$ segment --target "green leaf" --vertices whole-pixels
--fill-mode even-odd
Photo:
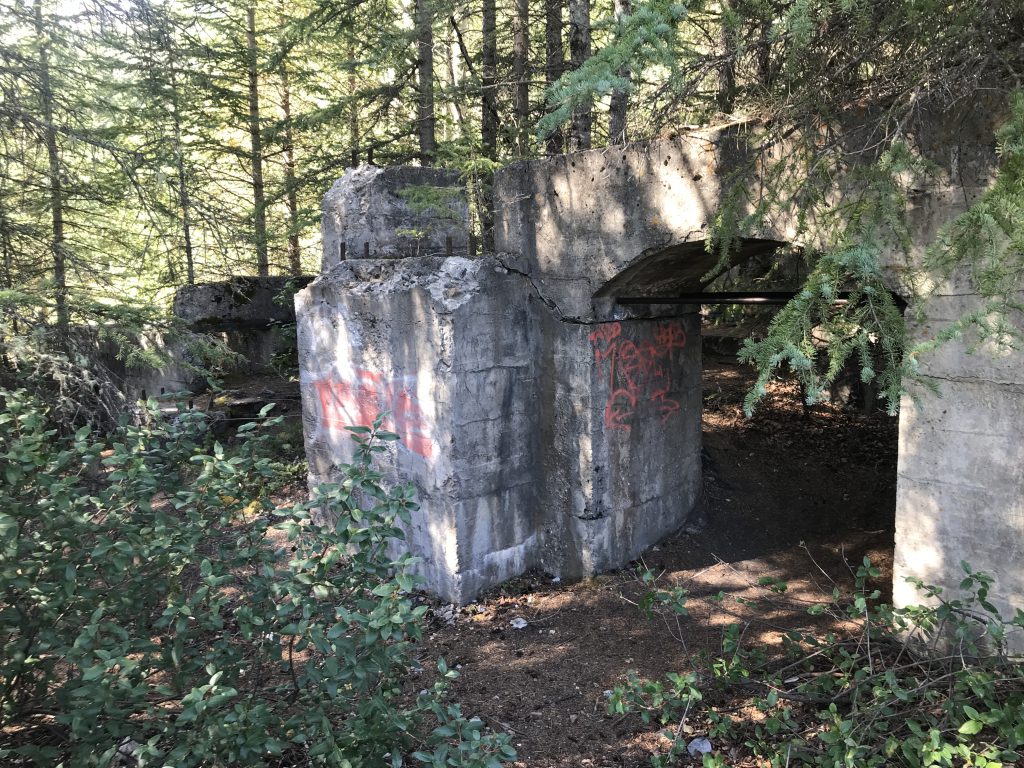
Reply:
[[[959,727],[958,732],[965,735],[974,735],[978,733],[983,729],[984,725],[983,723],[977,720],[968,720]]]

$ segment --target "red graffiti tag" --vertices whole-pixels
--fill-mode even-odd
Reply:
[[[649,340],[634,341],[623,337],[621,323],[600,324],[589,336],[595,355],[595,363],[600,370],[607,364],[609,391],[604,417],[606,427],[627,432],[631,429],[631,422],[638,406],[643,400],[653,404],[663,423],[682,409],[680,403],[668,396],[671,388],[670,363],[673,351],[684,348],[686,343],[686,334],[681,322],[674,321],[654,326]]]
[[[406,448],[425,458],[431,458],[434,449],[429,421],[412,393],[416,383],[415,377],[387,379],[372,371],[357,369],[352,378],[328,377],[314,382],[321,405],[321,413],[324,425],[331,429],[371,424],[383,410],[390,412],[390,418],[385,421],[385,428],[398,434]]]

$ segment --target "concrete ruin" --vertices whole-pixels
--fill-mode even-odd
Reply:
[[[722,180],[742,159],[743,145],[729,129],[694,133],[641,146],[613,148],[514,164],[495,178],[495,253],[468,259],[449,216],[430,230],[446,234],[415,244],[389,242],[387,230],[373,229],[373,200],[389,199],[390,228],[403,214],[387,175],[363,172],[357,188],[340,181],[324,202],[324,272],[296,300],[306,444],[312,483],[328,481],[352,453],[346,425],[367,423],[382,410],[391,412],[389,426],[403,438],[394,455],[396,475],[416,483],[421,506],[409,533],[409,547],[422,558],[427,588],[448,600],[466,603],[483,589],[534,567],[570,580],[622,565],[699,514],[701,377],[699,306],[675,299],[706,288],[705,274],[716,258],[704,249],[708,230],[721,201]],[[961,559],[1000,576],[995,601],[1003,608],[1024,608],[1024,568],[1006,568],[1024,555],[1024,455],[1015,434],[1024,426],[1024,360],[1019,353],[985,361],[955,342],[922,363],[923,372],[942,380],[943,398],[904,403],[901,417],[895,595],[901,604],[920,600],[902,586],[907,575],[955,589]],[[992,156],[986,133],[981,151],[957,153],[948,176],[912,198],[910,219],[917,251],[991,182]],[[961,282],[941,289],[912,333],[920,337],[978,301]],[[797,221],[775,220],[740,244],[736,259],[765,253],[796,237]],[[417,168],[416,183],[442,187],[453,181],[441,172]],[[339,246],[342,231],[365,238]],[[902,265],[892,262],[895,286]]]
[[[272,368],[276,356],[292,351],[293,335],[286,328],[295,322],[294,305],[289,296],[313,278],[307,276],[298,278],[274,277],[238,277],[225,281],[184,286],[176,290],[171,313],[183,322],[188,329],[221,341],[227,349],[240,356],[237,360],[223,361],[219,374],[244,378],[262,375]],[[131,366],[124,361],[122,350],[111,343],[99,350],[102,361],[129,401],[167,394],[205,391],[209,385],[195,366],[204,366],[204,361],[195,359],[182,335],[151,332],[135,340],[142,349],[156,352],[167,361],[163,367]]]
[[[623,564],[685,522],[700,493],[700,351],[697,307],[657,307],[640,312],[618,310],[608,301],[594,308],[584,287],[594,278],[592,265],[569,254],[565,261],[538,254],[535,242],[514,241],[510,221],[502,235],[502,252],[476,259],[432,253],[402,259],[380,258],[339,260],[296,299],[307,453],[313,483],[332,479],[334,468],[351,457],[351,441],[345,425],[369,423],[380,410],[391,411],[390,425],[403,439],[395,455],[397,475],[416,482],[421,509],[408,534],[411,549],[422,558],[427,587],[450,601],[465,602],[487,587],[536,567],[570,580]],[[344,216],[327,197],[324,221],[335,222]]]

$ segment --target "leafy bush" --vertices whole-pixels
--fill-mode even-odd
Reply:
[[[186,409],[168,421],[153,408],[147,425],[123,425],[109,442],[84,429],[63,438],[49,422],[41,405],[23,391],[0,393],[7,407],[0,415],[0,643],[0,759],[6,764],[101,766],[120,764],[192,766],[328,765],[333,766],[402,766],[411,758],[434,765],[494,767],[513,754],[504,739],[484,734],[480,720],[468,720],[442,698],[445,680],[455,675],[439,662],[439,681],[417,695],[404,685],[425,607],[414,605],[409,556],[389,557],[389,547],[414,504],[410,487],[385,488],[371,458],[396,436],[371,428],[357,428],[357,461],[342,468],[342,482],[318,488],[311,501],[278,508],[271,500],[283,468],[267,458],[270,420],[242,427],[234,448],[212,442],[204,415]],[[313,517],[331,519],[331,525],[314,524]]]
[[[737,755],[765,766],[813,765],[831,768],[883,766],[996,766],[1019,763],[1024,757],[1024,663],[1006,654],[1006,634],[1024,628],[1024,612],[1006,621],[987,598],[992,579],[964,565],[963,599],[945,599],[938,588],[920,585],[935,605],[896,610],[878,603],[879,592],[865,586],[880,573],[866,559],[856,574],[857,593],[845,601],[835,589],[831,602],[812,605],[810,614],[830,614],[839,625],[854,622],[860,631],[837,633],[790,632],[784,635],[782,652],[769,654],[763,646],[743,644],[741,626],[733,624],[724,635],[722,654],[714,659],[691,657],[692,670],[656,682],[632,676],[614,691],[609,708],[614,713],[638,713],[644,722],[666,726],[667,749],[651,759],[655,767],[681,764],[688,752],[688,733],[703,732],[718,749],[701,757],[705,767],[734,765]],[[686,592],[658,589],[653,574],[645,572],[643,580],[652,586],[642,605],[650,611],[686,617]],[[769,578],[762,586],[780,594],[786,586]]]

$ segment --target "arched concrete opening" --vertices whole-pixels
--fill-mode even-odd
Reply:
[[[766,328],[773,314],[802,287],[796,269],[773,277],[765,290],[761,265],[788,258],[789,242],[759,238],[741,240],[727,261],[731,279],[722,284],[718,253],[710,253],[702,239],[643,253],[597,290],[594,299],[600,317],[629,318],[621,321],[640,325],[668,312],[701,307],[700,339],[691,340],[700,346],[703,394],[701,406],[702,497],[684,525],[687,544],[672,544],[674,554],[690,545],[694,559],[682,558],[692,567],[714,564],[708,553],[729,562],[767,556],[787,567],[794,578],[813,566],[807,555],[838,573],[868,555],[887,579],[892,577],[894,519],[896,491],[897,422],[858,391],[859,368],[842,377],[823,402],[808,408],[797,383],[782,376],[769,384],[769,394],[751,419],[742,415],[742,402],[756,378],[754,370],[737,362],[738,343],[753,329]],[[729,306],[728,322],[742,325],[734,335],[717,323],[715,310]],[[648,423],[646,435],[651,436],[658,424]],[[661,470],[671,473],[676,468],[664,465]]]
[[[719,252],[709,249],[705,240],[699,239],[680,243],[642,255],[602,286],[594,295],[595,300],[611,298],[639,304],[645,300],[654,303],[660,298],[675,302],[694,294],[704,292],[718,274],[716,268],[721,260]],[[789,244],[779,240],[755,238],[741,239],[727,261],[728,268],[737,267],[753,259],[770,255]]]

